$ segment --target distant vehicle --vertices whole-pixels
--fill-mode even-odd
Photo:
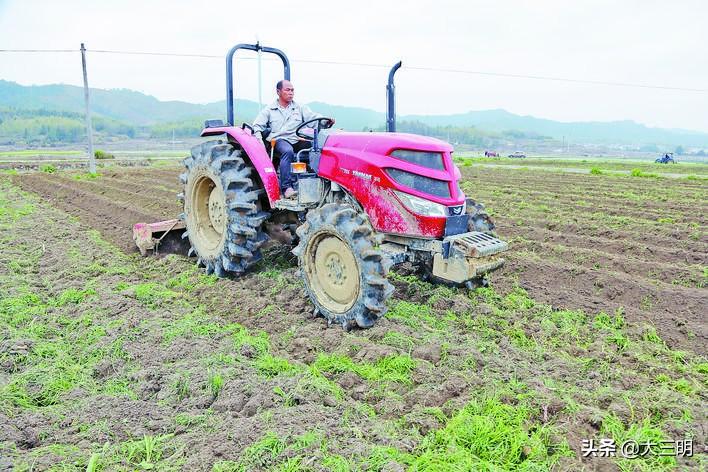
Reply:
[[[498,153],[494,151],[485,151],[485,157],[499,157],[499,153]]]
[[[654,163],[659,163],[664,164],[671,163],[675,164],[676,162],[673,157],[673,153],[665,153],[663,157],[657,158]]]
[[[508,155],[509,158],[526,158],[526,155],[522,152],[518,151]]]

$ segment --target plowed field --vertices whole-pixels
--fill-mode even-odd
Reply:
[[[0,463],[23,470],[84,470],[92,463],[100,470],[636,470],[696,469],[705,466],[706,414],[708,270],[708,182],[699,180],[568,174],[490,168],[462,167],[464,192],[485,203],[497,224],[498,235],[511,242],[506,268],[492,276],[492,287],[472,292],[427,284],[402,273],[390,274],[396,289],[385,318],[372,329],[347,333],[314,317],[288,253],[273,251],[253,273],[238,279],[216,279],[202,275],[185,256],[140,259],[131,239],[131,224],[177,217],[178,168],[111,169],[94,178],[70,172],[31,173],[0,178],[0,281]],[[635,459],[582,457],[583,439],[624,441],[656,442],[656,448]],[[693,458],[658,455],[660,440],[693,440]]]

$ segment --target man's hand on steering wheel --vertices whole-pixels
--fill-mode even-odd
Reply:
[[[301,131],[310,124],[317,123],[317,130],[328,129],[332,127],[335,123],[335,119],[327,117],[321,117],[319,118],[315,118],[302,123],[295,131],[297,137],[305,140],[312,141],[313,137],[306,135]]]

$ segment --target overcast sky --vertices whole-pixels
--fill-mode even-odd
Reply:
[[[393,65],[399,58],[405,64],[397,75],[397,113],[442,114],[500,108],[516,113],[564,121],[604,121],[630,119],[652,126],[708,131],[708,93],[592,85],[406,69],[406,65],[414,66],[708,89],[708,1],[603,0],[585,1],[338,1],[208,1],[65,1],[0,0],[0,49],[77,49],[82,41],[88,49],[172,52],[223,56],[233,44],[260,40],[262,44],[282,49],[290,56],[297,101],[314,101],[384,110],[387,68],[316,64],[301,61],[314,60]],[[153,57],[88,53],[89,85],[99,88],[129,88],[162,99],[204,103],[224,99],[224,59]],[[24,54],[0,53],[0,78],[25,84],[82,84],[79,54]],[[257,100],[257,68],[254,59],[237,62],[237,97]],[[264,100],[273,100],[273,85],[283,72],[275,61],[263,61]]]

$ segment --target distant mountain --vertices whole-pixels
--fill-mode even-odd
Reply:
[[[652,128],[629,120],[606,122],[561,122],[533,117],[516,115],[501,109],[496,110],[474,111],[462,114],[437,116],[423,115],[410,115],[400,118],[411,121],[418,121],[435,126],[450,125],[463,126],[474,126],[487,131],[496,131],[515,130],[549,136],[559,139],[565,138],[575,142],[611,144],[655,144],[692,146],[703,147],[708,146],[708,133],[676,129]]]
[[[598,122],[560,122],[528,116],[517,115],[500,109],[445,115],[406,115],[397,117],[400,121],[419,122],[436,127],[445,126],[474,127],[482,131],[495,132],[519,131],[528,135],[548,136],[558,140],[565,139],[578,143],[684,146],[708,148],[708,133],[674,129],[651,128],[632,121]],[[196,104],[180,101],[161,101],[151,96],[125,89],[91,89],[92,113],[100,117],[120,121],[133,126],[147,126],[160,123],[223,118],[225,114],[225,101],[205,104]],[[11,82],[0,80],[0,108],[37,109],[82,113],[84,108],[82,87],[64,85],[24,86]],[[318,102],[308,104],[316,111],[336,118],[338,127],[350,130],[375,129],[385,124],[385,114],[370,109],[332,105]],[[259,110],[259,104],[248,100],[237,100],[235,106],[238,121],[251,121]]]
[[[201,105],[178,101],[161,101],[151,96],[125,89],[91,89],[91,101],[92,113],[137,125],[146,125],[166,121],[176,121],[192,117],[202,116],[215,118],[224,115],[224,105],[212,104]],[[83,88],[69,85],[24,86],[11,82],[0,80],[0,107],[11,107],[23,109],[41,109],[84,113],[84,101]]]

